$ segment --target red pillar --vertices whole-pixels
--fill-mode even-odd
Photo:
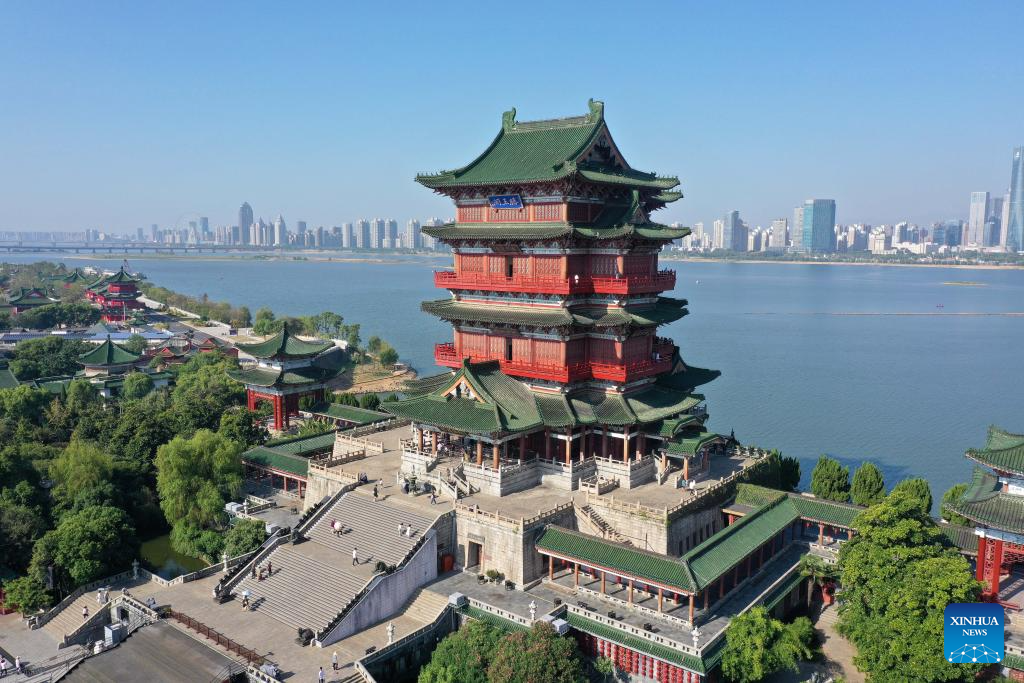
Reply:
[[[976,579],[982,582],[985,578],[985,561],[987,546],[987,538],[982,536],[978,540],[976,567]]]

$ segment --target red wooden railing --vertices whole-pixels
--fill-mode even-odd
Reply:
[[[572,275],[566,278],[555,276],[530,276],[517,274],[509,277],[499,273],[459,273],[452,271],[434,271],[434,287],[453,289],[473,289],[491,291],[560,294],[593,293],[622,294],[662,292],[674,289],[676,281],[675,271],[665,269],[653,275],[631,275],[619,277],[608,277],[585,275]]]
[[[198,633],[208,639],[243,658],[251,664],[262,665],[266,658],[255,651],[240,644],[223,634],[209,627],[186,614],[168,608],[163,614],[183,624],[188,628]]]
[[[565,383],[593,378],[621,382],[637,379],[665,372],[671,369],[673,347],[669,344],[656,344],[655,349],[657,360],[653,358],[631,362],[605,363],[593,361],[561,365],[535,363],[492,358],[482,355],[466,355],[472,362],[481,362],[491,360],[498,360],[502,371],[510,375]],[[453,343],[435,344],[435,362],[439,365],[454,367],[461,365],[464,356],[457,352]]]

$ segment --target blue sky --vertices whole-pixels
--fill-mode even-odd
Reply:
[[[231,224],[243,199],[263,217],[330,225],[357,218],[450,216],[450,204],[411,181],[416,172],[463,165],[490,143],[504,110],[516,106],[521,120],[584,113],[588,96],[604,100],[611,131],[633,167],[680,176],[686,198],[658,214],[661,221],[710,221],[735,207],[753,226],[790,213],[807,196],[836,198],[839,222],[913,220],[923,223],[966,215],[971,190],[1006,191],[1012,146],[1024,143],[1024,52],[1021,48],[1024,2],[788,3],[463,2],[370,3],[137,3],[9,2],[0,4],[0,230],[98,228],[120,232],[155,223],[168,227],[193,212],[209,216],[212,224]]]

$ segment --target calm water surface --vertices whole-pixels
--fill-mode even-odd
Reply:
[[[170,542],[169,533],[141,543],[140,554],[145,566],[162,578],[170,580],[182,575],[197,571],[208,566],[203,560],[179,553],[172,548]]]
[[[689,299],[690,315],[660,330],[676,340],[687,363],[723,370],[721,377],[702,389],[707,396],[712,429],[802,458],[805,483],[816,458],[825,452],[855,467],[862,459],[873,459],[882,469],[889,485],[909,475],[929,478],[936,498],[952,483],[969,479],[971,468],[963,456],[965,448],[982,445],[988,423],[1024,432],[1024,414],[1016,404],[1024,374],[1024,317],[952,314],[1024,312],[1024,271],[886,267],[682,262],[668,265],[678,271],[676,295]],[[361,325],[363,339],[375,333],[393,344],[421,373],[433,372],[432,344],[452,339],[449,326],[419,310],[420,300],[447,296],[432,287],[431,270],[450,264],[450,258],[401,258],[398,263],[136,259],[131,264],[159,284],[190,295],[208,294],[212,298],[298,316],[330,309]],[[949,285],[956,281],[972,281],[982,286]]]

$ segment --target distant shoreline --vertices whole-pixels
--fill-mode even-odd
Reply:
[[[325,251],[301,251],[285,253],[250,253],[238,252],[230,254],[208,253],[171,254],[77,253],[27,252],[17,252],[23,255],[38,255],[41,260],[53,261],[128,260],[134,261],[147,260],[192,260],[201,259],[207,261],[270,261],[358,263],[371,263],[385,265],[397,265],[416,260],[443,259],[451,257],[450,253],[392,253],[375,255]],[[915,268],[946,268],[968,270],[1024,270],[1024,264],[962,264],[867,261],[821,261],[805,259],[795,260],[678,257],[669,253],[661,255],[660,262],[667,263],[749,264],[762,265],[786,265],[906,267]]]

